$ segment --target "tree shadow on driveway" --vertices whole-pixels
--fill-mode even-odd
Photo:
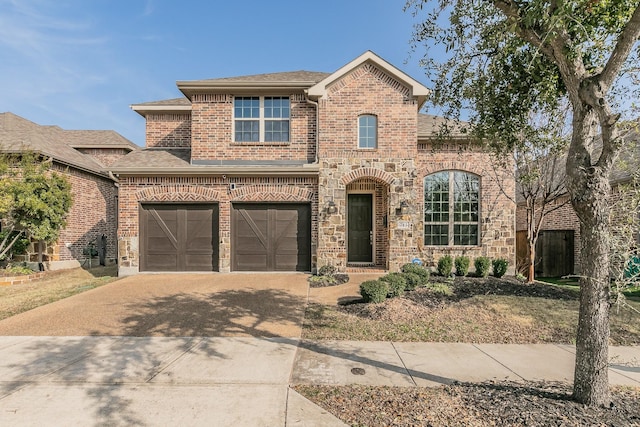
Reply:
[[[244,289],[242,290],[225,290],[212,293],[182,293],[153,298],[142,304],[137,303],[127,307],[128,316],[121,320],[124,335],[131,336],[204,337],[233,336],[276,337],[300,337],[306,300],[285,291],[276,289],[266,289],[258,290]]]

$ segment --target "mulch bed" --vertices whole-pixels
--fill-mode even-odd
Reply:
[[[565,383],[543,382],[532,383],[500,382],[487,382],[477,384],[461,383],[435,388],[420,388],[353,386],[295,386],[296,390],[346,423],[355,426],[621,426],[640,426],[640,389],[614,388],[611,394],[611,405],[606,408],[585,406],[571,400],[571,386]]]

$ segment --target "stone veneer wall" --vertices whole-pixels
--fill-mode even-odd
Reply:
[[[376,183],[375,198],[375,228],[376,242],[374,258],[376,266],[396,270],[417,252],[414,229],[398,229],[398,221],[409,221],[415,223],[420,217],[415,210],[406,218],[397,216],[395,210],[403,200],[410,202],[416,199],[419,193],[414,181],[416,170],[415,159],[417,155],[417,103],[413,98],[410,89],[371,63],[364,63],[335,82],[327,88],[327,94],[319,102],[319,157],[320,161],[319,184],[319,205],[322,209],[332,199],[338,208],[337,214],[319,218],[318,265],[332,264],[342,271],[347,268],[346,198],[349,187],[358,182]],[[373,149],[358,149],[358,117],[364,114],[377,116],[377,147]]]
[[[139,263],[139,204],[145,202],[196,202],[219,203],[219,268],[221,272],[230,272],[231,248],[231,226],[230,221],[232,203],[252,201],[269,202],[306,202],[311,204],[312,218],[312,240],[311,244],[312,256],[312,267],[316,266],[317,226],[317,179],[313,177],[232,177],[224,178],[220,176],[185,177],[147,177],[121,176],[120,183],[119,215],[120,221],[118,230],[119,264],[121,274],[131,274],[138,271]],[[230,190],[230,183],[235,183],[236,189]]]
[[[464,255],[470,257],[472,262],[475,257],[482,256],[493,258],[505,258],[509,260],[511,272],[515,267],[515,253],[516,235],[515,226],[516,216],[515,195],[515,184],[512,173],[507,171],[501,172],[499,168],[494,168],[491,155],[481,149],[464,142],[445,144],[423,142],[417,160],[417,170],[416,183],[420,189],[416,201],[415,208],[422,214],[424,207],[423,192],[423,179],[428,175],[442,171],[462,171],[472,173],[480,177],[480,240],[481,244],[477,246],[424,246],[424,235],[422,219],[415,223],[422,228],[415,230],[421,254],[427,265],[435,266],[440,258],[447,254],[453,256]]]

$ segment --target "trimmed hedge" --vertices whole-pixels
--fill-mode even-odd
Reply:
[[[454,262],[457,276],[466,276],[468,273],[469,268],[470,264],[470,260],[469,257],[465,256],[459,256],[455,258]]]
[[[509,263],[507,259],[501,258],[497,258],[499,259],[495,259],[492,261],[493,271],[493,275],[498,278],[501,278],[506,273]]]
[[[389,292],[389,285],[386,281],[380,280],[371,280],[363,282],[360,286],[360,293],[363,298],[365,302],[378,303],[382,302],[386,299]]]
[[[404,278],[406,282],[406,290],[411,291],[415,290],[416,287],[418,287],[422,286],[427,283],[427,282],[422,279],[418,274],[412,272],[408,272],[406,273],[402,273]]]
[[[428,282],[430,275],[430,270],[421,265],[410,263],[406,263],[401,268],[402,273],[412,273],[416,274],[420,277],[421,281],[418,286],[422,286]]]
[[[451,273],[453,266],[453,260],[451,256],[450,255],[446,255],[444,256],[438,260],[437,268],[438,272],[441,276],[448,277],[452,274]]]
[[[402,273],[393,272],[383,276],[379,279],[388,283],[389,289],[387,297],[391,298],[403,295],[406,288],[406,280]]]
[[[488,277],[491,266],[491,260],[487,257],[479,257],[474,260],[475,271],[477,276],[485,278]]]

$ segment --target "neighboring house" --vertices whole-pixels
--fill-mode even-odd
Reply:
[[[116,232],[117,224],[117,186],[116,181],[105,168],[117,159],[140,148],[114,131],[74,130],[64,130],[56,126],[42,126],[11,113],[0,113],[0,152],[7,153],[32,152],[53,160],[53,169],[70,179],[72,190],[72,206],[67,218],[67,227],[62,230],[58,241],[46,248],[44,260],[47,267],[53,269],[75,267],[86,258],[83,251],[91,241],[106,235],[106,257],[108,262],[114,262],[117,258]],[[30,261],[37,261],[37,249],[31,246],[26,258]]]
[[[475,145],[456,126],[445,141],[437,137],[443,119],[418,113],[430,92],[425,86],[369,51],[332,73],[300,71],[181,82],[176,84],[185,97],[133,105],[132,109],[146,118],[146,148],[123,157],[109,168],[119,179],[119,265],[122,276],[143,271],[311,271],[329,263],[341,271],[394,270],[418,257],[432,266],[443,254],[500,257],[515,261],[515,204],[500,191],[488,154]],[[515,183],[507,178],[502,185],[513,199]]]
[[[535,273],[537,277],[557,277],[580,274],[580,253],[581,237],[580,222],[571,204],[568,193],[564,193],[552,202],[550,207],[561,206],[557,209],[547,214],[542,222],[536,248]],[[637,171],[640,164],[640,146],[635,142],[638,138],[636,132],[632,132],[625,137],[627,142],[610,177],[610,183],[612,190],[612,220],[616,222],[616,206],[620,205],[625,197],[626,185],[631,183],[634,178],[633,173]],[[518,268],[526,268],[528,257],[528,248],[526,236],[527,225],[525,204],[521,197],[517,197],[516,229],[517,233],[517,260]],[[558,175],[558,179],[565,179],[566,172],[562,170]],[[636,233],[636,241],[640,245],[640,235]],[[565,167],[565,160],[562,159],[561,166]]]

